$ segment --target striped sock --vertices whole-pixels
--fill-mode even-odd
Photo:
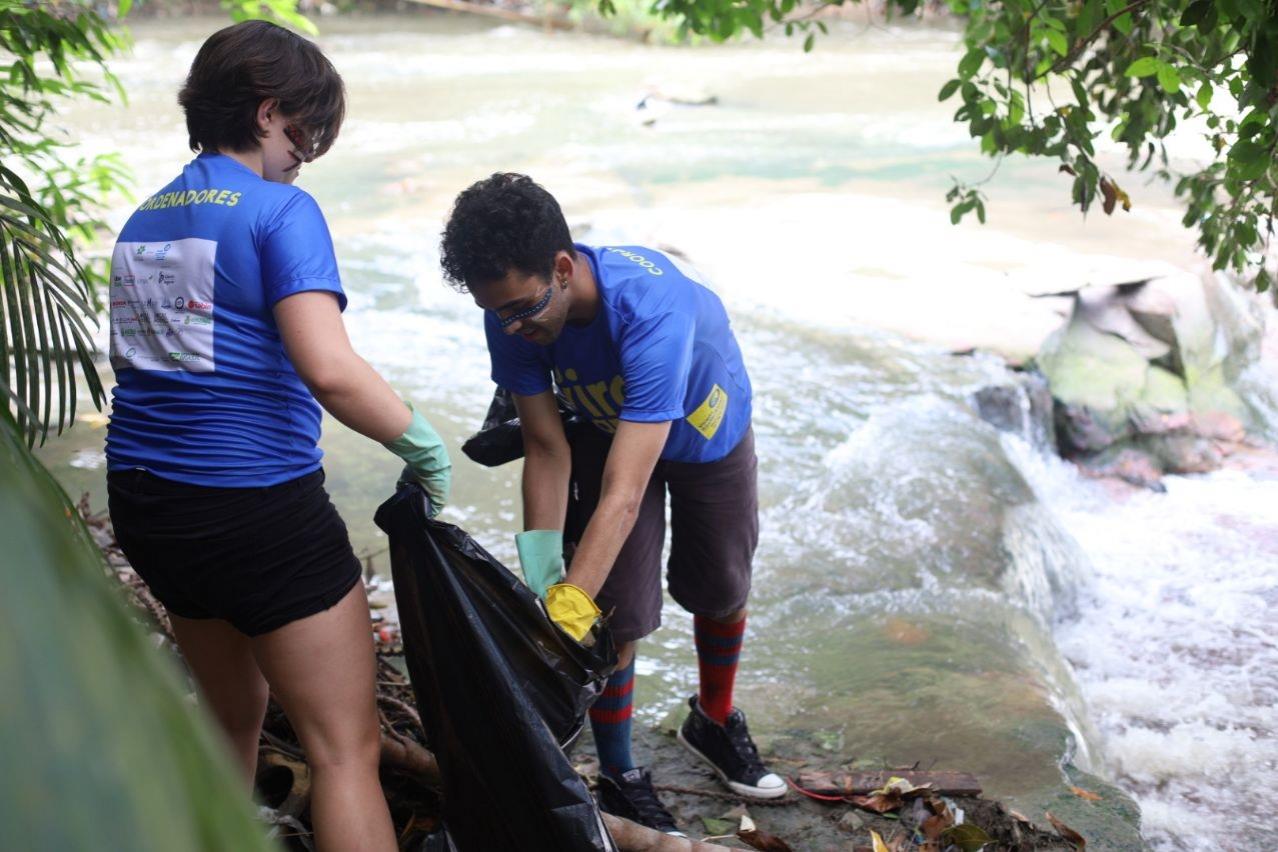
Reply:
[[[631,751],[631,736],[635,663],[633,658],[626,668],[616,670],[609,680],[603,692],[589,711],[591,726],[602,771],[614,779],[627,770],[635,768]]]
[[[700,675],[700,685],[698,705],[704,714],[721,725],[725,725],[732,708],[733,687],[746,624],[746,618],[732,624],[725,624],[697,614],[694,618],[694,635]]]

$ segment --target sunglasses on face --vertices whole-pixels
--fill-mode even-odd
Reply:
[[[533,316],[544,311],[551,301],[556,289],[552,283],[547,286],[547,291],[537,302],[504,318],[498,317],[499,326],[502,330],[508,328],[515,323]]]
[[[313,144],[304,131],[294,124],[287,124],[284,128],[284,135],[294,147],[289,153],[299,164],[313,162],[318,156],[315,152]]]

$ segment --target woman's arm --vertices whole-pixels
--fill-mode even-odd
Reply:
[[[289,296],[276,303],[273,311],[285,350],[297,373],[324,409],[348,427],[374,440],[384,443],[393,441],[403,435],[412,420],[412,412],[383,378],[353,350],[343,323],[336,295],[326,291],[306,291]]]

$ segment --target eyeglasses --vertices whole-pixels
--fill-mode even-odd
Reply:
[[[314,150],[314,145],[305,133],[297,126],[290,123],[284,127],[284,135],[294,147],[289,154],[297,161],[298,165],[314,161],[318,156]]]
[[[499,328],[505,329],[522,320],[527,319],[545,310],[551,301],[556,288],[552,282],[547,285],[547,292],[536,302],[527,308],[518,311],[504,318],[498,317]]]

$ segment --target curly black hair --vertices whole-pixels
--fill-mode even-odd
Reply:
[[[473,286],[501,280],[514,269],[528,275],[552,277],[555,255],[561,250],[574,253],[572,238],[559,204],[549,192],[525,175],[514,173],[497,173],[474,184],[459,194],[442,235],[441,264],[446,279],[459,291],[466,292]]]

